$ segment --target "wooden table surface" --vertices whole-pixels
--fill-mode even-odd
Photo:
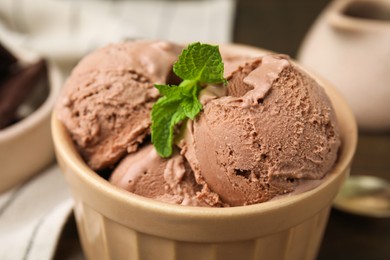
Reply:
[[[306,0],[285,1],[281,0],[266,0],[262,1],[238,0],[233,37],[234,42],[252,45],[278,52],[282,52],[294,57],[305,34],[314,20],[329,1],[325,0],[318,0],[314,1]],[[318,256],[318,260],[335,259],[352,259],[356,260],[363,259],[375,260],[390,259],[390,218],[372,218],[353,215],[332,209],[325,235]],[[352,168],[352,175],[364,174],[382,177],[390,181],[390,132],[385,133],[359,133],[358,146]],[[59,245],[54,259],[84,259],[80,254],[80,246],[77,236],[73,217],[68,222],[60,240],[67,242]]]

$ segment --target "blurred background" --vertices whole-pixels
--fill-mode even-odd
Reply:
[[[233,37],[234,42],[242,43],[256,46],[287,54],[292,57],[296,57],[298,49],[310,27],[317,17],[323,10],[330,1],[328,0],[296,0],[292,1],[286,0],[237,0]]]

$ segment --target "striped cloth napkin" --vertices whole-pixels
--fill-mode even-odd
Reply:
[[[50,259],[55,249],[56,242],[65,223],[71,211],[73,204],[59,169],[56,165],[53,165],[27,183],[19,186],[0,196],[0,259]]]
[[[169,40],[179,42],[191,42],[195,41],[221,43],[231,42],[235,5],[235,0],[178,0],[130,1],[95,1],[13,0],[0,0],[0,41],[5,45],[16,49],[32,51],[45,58],[60,67],[64,79],[79,59],[92,50],[108,43],[127,39],[148,38]],[[55,163],[27,182],[0,195],[0,260],[9,260],[52,259],[58,245],[60,236],[72,211],[72,199],[58,167]]]

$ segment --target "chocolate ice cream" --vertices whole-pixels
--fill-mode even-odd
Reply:
[[[276,196],[291,192],[304,181],[321,179],[332,167],[336,160],[340,142],[336,119],[330,102],[321,86],[291,63],[287,57],[279,55],[268,55],[261,58],[253,59],[238,67],[228,79],[227,96],[210,100],[205,104],[203,113],[189,125],[183,151],[196,175],[201,176],[211,189],[218,194],[225,203],[234,206],[264,202]]]
[[[153,87],[155,83],[166,83],[170,75],[173,64],[183,47],[166,42],[154,41],[137,41],[110,45],[94,52],[84,58],[76,67],[67,81],[57,107],[58,117],[68,128],[83,157],[92,169],[98,170],[112,166],[127,153],[135,152],[138,146],[149,133],[151,107],[159,96],[159,91]]]
[[[167,159],[161,158],[151,144],[149,144],[139,149],[136,153],[132,153],[125,157],[115,169],[111,175],[110,182],[119,187],[136,194],[146,197],[170,203],[195,206],[216,206],[222,205],[217,194],[211,192],[196,182],[193,172],[186,159],[176,151],[173,156]]]
[[[331,170],[336,160],[340,142],[337,123],[332,106],[322,87],[308,75],[296,67],[287,56],[272,54],[257,58],[241,57],[226,60],[225,69],[228,85],[208,85],[201,92],[200,100],[204,108],[196,117],[175,130],[182,132],[181,139],[176,142],[173,155],[166,159],[160,158],[147,137],[150,133],[150,111],[159,94],[153,83],[166,83],[171,73],[171,68],[181,49],[178,45],[164,42],[132,42],[109,46],[89,55],[75,69],[65,85],[65,89],[57,109],[58,118],[64,123],[89,166],[95,170],[115,167],[118,161],[125,157],[114,170],[110,178],[113,184],[139,195],[175,204],[219,207],[245,205],[263,202],[291,192],[311,181],[316,184]]]

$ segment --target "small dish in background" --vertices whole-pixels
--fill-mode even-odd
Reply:
[[[334,207],[339,210],[352,214],[368,217],[385,218],[390,218],[390,182],[374,176],[366,175],[354,175],[349,177],[349,178],[338,194],[334,202]]]
[[[19,68],[17,72],[13,71],[10,79],[3,75],[0,87],[0,93],[14,95],[12,99],[6,96],[2,100],[3,107],[8,103],[12,103],[14,99],[21,103],[15,108],[13,104],[9,104],[4,108],[2,116],[3,126],[0,130],[0,193],[5,191],[25,181],[29,178],[36,174],[54,160],[53,144],[51,140],[50,125],[50,115],[60,88],[62,81],[61,73],[55,65],[44,61],[34,53],[23,50],[11,49],[17,60],[10,59],[14,67],[17,61]],[[35,84],[25,89],[22,87],[14,87],[22,84]],[[4,90],[4,84],[10,85],[9,89]],[[27,91],[27,94],[21,92]]]

